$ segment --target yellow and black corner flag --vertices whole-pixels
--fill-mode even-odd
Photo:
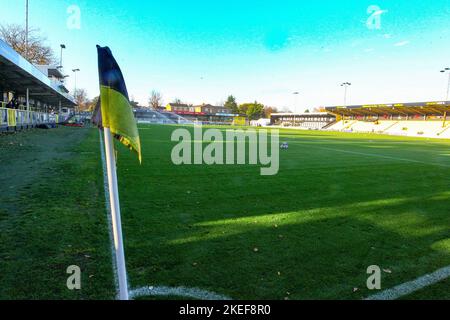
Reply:
[[[123,76],[121,71],[109,48],[97,46],[100,89],[100,98],[93,115],[93,122],[99,126],[105,128],[109,128],[113,136],[126,146],[138,153],[139,161],[142,162],[140,139],[132,107],[129,101],[129,97]]]

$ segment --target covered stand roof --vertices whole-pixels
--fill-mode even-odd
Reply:
[[[326,110],[335,114],[348,116],[369,115],[367,116],[375,115],[405,115],[443,115],[445,112],[450,113],[450,101],[436,101],[432,102],[425,102],[403,103],[384,104],[366,105],[354,105],[345,107],[341,106],[325,107]]]
[[[60,101],[62,107],[74,107],[76,104],[73,98],[64,91],[63,86],[51,80],[36,67],[7,45],[4,41],[0,40],[0,88],[7,91],[13,91],[24,96],[28,87],[30,98],[54,106],[58,106]]]

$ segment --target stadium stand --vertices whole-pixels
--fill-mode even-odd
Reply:
[[[440,136],[442,131],[443,133],[447,126],[448,128],[448,124],[445,124],[441,121],[432,120],[430,121],[399,121],[384,132],[385,133],[393,135],[419,136],[430,137],[436,137]]]
[[[70,112],[76,105],[73,99],[69,94],[62,81],[58,81],[59,71],[55,72],[56,68],[48,66],[41,68],[30,63],[24,58],[4,42],[0,39],[0,131],[15,131],[39,126],[53,127],[60,123],[69,116]],[[62,112],[63,108],[67,113]]]
[[[315,113],[275,113],[271,114],[270,122],[272,126],[293,127],[300,129],[307,130],[320,130],[325,128],[333,124],[336,120],[336,116],[328,112],[319,112]]]
[[[193,122],[173,113],[164,111],[164,112],[153,110],[146,108],[135,108],[134,111],[135,117],[138,123],[147,124],[192,124]]]
[[[386,131],[386,129],[397,123],[397,121],[358,121],[346,120],[342,120],[325,129],[332,131],[347,131],[351,132],[353,131],[357,132],[374,133],[382,133]]]
[[[221,125],[230,125],[233,123],[233,119],[240,115],[232,114],[230,110],[222,106],[214,106],[210,104],[195,105],[191,105],[180,103],[169,103],[166,107],[166,112],[180,116],[182,116],[185,121],[189,121],[192,123],[202,124]]]
[[[192,124],[195,123],[191,120],[186,119],[186,118],[174,113],[167,111],[162,111],[164,112],[159,112],[161,115],[166,117],[170,120],[177,124]]]
[[[336,131],[343,131],[347,129],[357,121],[345,120],[341,120],[334,123],[333,123],[329,126],[323,128],[323,130]]]
[[[343,107],[330,107],[324,108],[329,112],[335,115],[337,119],[336,123],[329,126],[324,130],[334,131],[372,133],[378,133],[394,135],[436,138],[450,138],[450,101],[440,101],[437,102],[399,103],[393,104],[371,105],[366,105]]]

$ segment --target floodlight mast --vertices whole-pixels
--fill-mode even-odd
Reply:
[[[62,71],[63,65],[62,66],[63,59],[63,50],[66,49],[66,45],[64,44],[60,44],[61,51],[60,52],[60,63],[58,67],[58,69],[61,69]]]
[[[26,0],[25,16],[25,25],[26,23],[25,30],[25,57],[28,61],[29,51],[28,47],[29,43],[29,2],[30,1]]]
[[[296,91],[292,93],[294,94],[292,95],[294,95],[298,97],[300,94],[300,92]],[[295,128],[295,112],[294,110],[293,117],[293,125]],[[298,99],[296,99],[296,104],[298,104]]]
[[[81,71],[80,70],[79,68],[75,68],[77,69],[72,69],[72,71],[74,74],[74,98],[76,101],[77,97],[77,72]],[[79,111],[79,105],[78,107],[78,113]]]
[[[348,87],[352,85],[350,82],[345,82],[341,84],[341,87],[344,87],[344,107],[347,107],[347,95]]]
[[[443,69],[439,72],[444,73],[448,73],[448,81],[446,95],[445,101],[448,101],[449,100],[450,90],[450,67],[447,67]]]

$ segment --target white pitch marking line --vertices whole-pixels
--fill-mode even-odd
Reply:
[[[116,296],[118,296],[119,289],[119,285],[117,275],[117,269],[116,262],[113,236],[111,231],[112,229],[112,225],[110,208],[109,195],[109,190],[107,172],[106,167],[105,150],[102,137],[102,133],[99,128],[100,143],[101,155],[103,172],[104,180],[105,202],[107,215],[107,220],[109,225],[108,230],[110,241],[110,246],[112,261],[112,266],[114,278],[114,282],[116,291]]]
[[[136,289],[134,289],[129,292],[130,298],[134,299],[135,298],[145,296],[174,296],[204,300],[232,300],[229,297],[212,292],[196,288],[176,287],[157,286],[157,287],[148,286]]]
[[[418,278],[412,281],[407,282],[390,289],[388,289],[377,294],[375,294],[365,299],[366,300],[394,300],[404,296],[408,295],[421,289],[434,284],[450,277],[450,266],[447,266],[436,271]]]
[[[394,160],[416,163],[445,167],[450,167],[450,165],[441,164],[437,163],[431,163],[423,161],[404,158],[394,157],[385,155],[369,153],[359,152],[346,150],[331,148],[324,147],[312,146],[315,148],[333,151],[346,153],[359,155],[376,157],[389,159]]]

